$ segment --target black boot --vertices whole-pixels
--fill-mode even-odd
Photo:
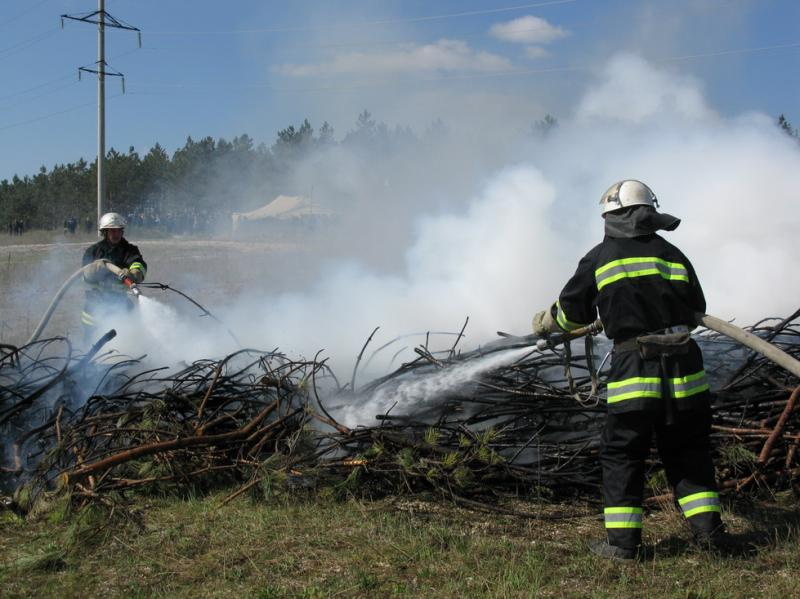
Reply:
[[[589,548],[591,552],[597,555],[608,559],[626,561],[636,560],[638,552],[637,548],[630,548],[617,546],[609,544],[608,539],[599,539],[589,543]]]
[[[730,555],[738,553],[740,548],[734,537],[727,532],[724,525],[721,524],[711,531],[697,530],[693,530],[694,542],[700,549],[722,555]]]

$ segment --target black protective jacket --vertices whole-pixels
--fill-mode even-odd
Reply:
[[[133,245],[123,238],[117,245],[112,245],[104,239],[87,248],[83,255],[82,264],[84,266],[98,259],[107,259],[119,268],[138,269],[144,274],[147,266],[137,246]],[[104,304],[120,307],[128,307],[129,301],[126,294],[127,288],[110,270],[101,273],[99,280],[86,285],[86,311],[88,317]]]
[[[659,333],[670,327],[686,324],[690,330],[694,327],[694,312],[705,312],[705,299],[694,269],[682,252],[656,233],[630,238],[607,237],[581,260],[575,273],[565,286],[553,308],[554,316],[560,327],[567,331],[589,324],[599,315],[607,336],[618,343],[648,333]],[[662,409],[663,389],[669,389],[678,409],[708,408],[708,388],[699,349],[692,340],[688,354],[670,359],[665,366],[657,360],[644,360],[637,351],[615,351],[608,379],[608,403],[610,411],[619,412]]]

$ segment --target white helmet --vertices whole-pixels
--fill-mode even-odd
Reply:
[[[101,231],[107,229],[124,229],[126,225],[124,218],[119,214],[114,212],[110,212],[103,215],[100,219],[98,229]]]
[[[623,180],[612,185],[603,195],[600,200],[601,212],[601,216],[609,212],[630,206],[641,205],[645,205],[658,208],[658,201],[653,191],[645,184],[637,180]]]

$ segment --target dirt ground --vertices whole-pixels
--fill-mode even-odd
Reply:
[[[139,247],[148,265],[147,281],[166,283],[186,293],[210,310],[224,305],[247,287],[275,291],[300,291],[315,277],[322,265],[320,253],[311,243],[182,238],[156,239],[138,239],[133,235],[125,236]],[[22,344],[29,338],[59,288],[80,267],[83,251],[98,239],[92,235],[66,238],[61,234],[34,233],[18,237],[2,236],[0,243],[0,343]],[[81,333],[80,316],[83,300],[82,284],[77,280],[65,294],[44,332],[44,336],[66,335],[77,338]],[[191,310],[197,310],[176,295],[147,289],[146,293]]]

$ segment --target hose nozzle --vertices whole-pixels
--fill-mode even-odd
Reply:
[[[133,296],[138,298],[142,294],[138,287],[135,281],[132,277],[121,274],[120,279],[124,285],[128,286],[128,290]]]

